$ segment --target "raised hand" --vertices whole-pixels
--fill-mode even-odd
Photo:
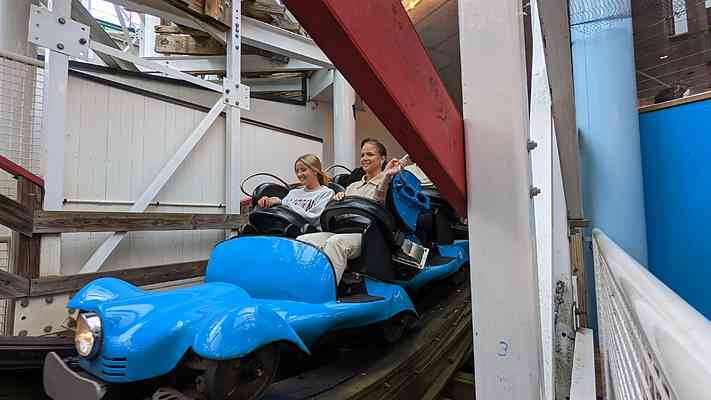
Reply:
[[[337,201],[341,201],[345,196],[345,192],[339,192],[334,195],[334,199]]]
[[[392,177],[397,174],[401,172],[402,168],[402,166],[399,161],[397,158],[390,160],[386,165],[384,171],[387,176]]]

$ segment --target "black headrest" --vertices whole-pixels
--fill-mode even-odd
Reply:
[[[289,237],[295,237],[301,234],[317,231],[314,227],[310,226],[305,218],[287,206],[283,205],[277,205],[269,208],[255,208],[249,215],[249,223],[254,227],[257,232],[267,234],[282,234]]]
[[[283,198],[289,193],[289,189],[279,184],[269,182],[258,185],[254,190],[251,201],[253,209],[257,207],[257,203],[259,199],[265,196],[270,197],[274,197]]]
[[[340,201],[331,201],[321,215],[321,224],[323,232],[333,232],[337,230],[337,225],[341,216],[352,216],[365,217],[379,225],[386,235],[392,236],[396,230],[395,222],[390,214],[381,205],[376,202],[366,198],[355,196],[349,196]]]

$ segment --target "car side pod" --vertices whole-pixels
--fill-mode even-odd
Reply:
[[[212,320],[196,335],[193,346],[193,351],[201,357],[214,360],[223,360],[239,358],[272,343],[285,342],[292,344],[305,353],[310,354],[309,350],[287,322],[273,311],[267,307],[259,305],[248,305],[230,311]]]

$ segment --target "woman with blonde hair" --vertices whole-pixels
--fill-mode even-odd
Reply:
[[[302,186],[291,190],[283,199],[276,197],[263,197],[258,200],[258,205],[263,208],[268,208],[282,203],[301,215],[313,226],[320,230],[320,218],[321,214],[328,203],[334,196],[334,191],[327,186],[332,179],[323,171],[321,161],[316,155],[310,154],[306,154],[297,158],[294,164],[294,168],[297,178]]]

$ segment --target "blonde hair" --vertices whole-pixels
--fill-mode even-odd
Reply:
[[[320,159],[316,155],[312,154],[306,154],[297,158],[294,164],[294,169],[296,169],[296,164],[300,161],[302,162],[317,175],[317,179],[321,185],[327,185],[331,182],[331,178],[328,174],[323,171],[322,166]]]

